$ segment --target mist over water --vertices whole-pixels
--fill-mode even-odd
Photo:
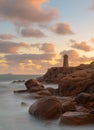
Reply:
[[[37,76],[17,75],[5,75],[1,76],[0,74],[0,130],[92,130],[94,129],[94,125],[78,126],[60,126],[58,125],[58,121],[52,121],[54,122],[46,121],[41,121],[37,119],[30,115],[29,116],[28,110],[30,105],[34,102],[35,102],[35,99],[32,99],[29,94],[14,94],[13,92],[14,90],[23,89],[25,88],[24,83],[12,83],[13,80],[19,80],[28,79],[34,77],[34,78]],[[28,105],[24,106],[22,105],[21,102],[24,102]],[[48,87],[47,85],[46,87]],[[56,85],[55,87],[57,87]]]

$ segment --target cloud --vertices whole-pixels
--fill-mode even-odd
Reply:
[[[29,44],[22,42],[18,43],[9,41],[6,41],[0,40],[0,53],[4,53],[2,54],[7,53],[5,54],[10,53],[10,54],[13,53],[11,54],[18,53],[19,50],[23,48],[28,49],[29,52],[31,48],[32,50],[34,48],[39,50],[37,51],[40,51],[42,53],[47,53],[48,54],[49,53],[54,54],[55,52],[55,48],[54,44],[50,43],[41,43]],[[24,51],[23,53],[25,53]]]
[[[53,27],[51,28],[52,32],[53,32],[60,35],[69,35],[74,34],[69,25],[70,24],[64,23],[58,23]]]
[[[9,55],[6,55],[4,58],[8,67],[8,72],[17,73],[30,73],[37,74],[44,73],[51,64],[48,62],[51,60],[55,57],[56,54],[13,54]]]
[[[14,38],[15,38],[15,36],[11,34],[0,34],[0,39],[5,40],[10,40]]]
[[[46,2],[46,0],[0,0],[0,19],[10,21],[20,26],[29,24],[34,23],[44,23],[52,21],[55,17],[56,19],[57,13],[57,9],[55,8],[47,10],[44,10],[41,6],[42,3]]]
[[[61,52],[60,53],[61,57],[62,56],[66,54],[67,54],[69,58],[69,62],[70,66],[78,65],[84,63],[86,63],[94,61],[94,57],[87,57],[83,55],[84,56],[80,56],[78,52],[75,50],[65,50]]]
[[[38,48],[46,53],[48,53],[53,52],[51,53],[55,52],[55,49],[53,44],[51,43],[43,43],[45,44],[41,44],[43,45]]]
[[[82,43],[77,43],[74,41],[70,41],[74,43],[75,44],[71,45],[71,47],[77,49],[82,50],[88,52],[94,50],[94,48],[89,45],[84,41],[80,42]]]
[[[70,60],[75,60],[79,58],[79,53],[77,51],[73,50],[65,50],[61,52],[60,51],[60,55],[62,55],[62,56],[66,54],[67,54]]]
[[[21,33],[23,37],[31,37],[40,38],[45,37],[45,35],[42,31],[38,29],[29,28],[27,29],[23,29],[22,28]]]
[[[18,54],[6,55],[5,57],[6,61],[11,62],[15,63],[13,62],[19,63],[23,63],[29,60],[33,60],[31,61],[36,60],[38,61],[43,60],[50,60],[54,57],[55,57],[56,54],[49,54],[45,53],[47,54]]]
[[[31,47],[27,44],[23,43],[19,43],[7,41],[4,41],[0,40],[0,53],[17,53],[17,52],[19,49],[25,47],[23,48],[28,48]]]
[[[55,52],[55,48],[54,44],[50,43],[37,43],[35,44],[31,44],[31,47],[35,47],[36,48],[40,50],[38,51],[43,51],[45,53],[54,53]]]
[[[94,38],[92,38],[91,37],[90,42],[94,43]]]
[[[40,8],[41,4],[48,1],[49,0],[32,0],[31,2],[34,7],[39,8]]]
[[[3,69],[2,72],[2,73],[5,72],[5,71],[6,70],[6,74],[7,73],[11,72],[12,73],[25,73],[32,74],[30,73],[36,74],[40,73],[39,74],[46,72],[44,71],[47,71],[47,68],[52,66],[52,64],[50,63],[56,55],[54,51],[54,53],[44,52],[46,53],[30,54],[16,54],[18,53],[7,54],[2,57],[0,55],[1,64],[0,66],[4,67],[5,69],[4,71]],[[35,44],[33,45],[32,43],[32,47],[34,47],[35,47],[35,45],[37,46],[37,44]],[[4,66],[5,64],[5,67]]]
[[[92,0],[92,3],[90,8],[89,9],[93,11],[94,11],[94,0]]]

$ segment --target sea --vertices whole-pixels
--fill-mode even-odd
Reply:
[[[25,87],[24,82],[17,82],[13,83],[13,81],[23,80],[27,80],[32,78],[36,78],[40,76],[38,75],[18,75],[10,74],[6,74],[4,75],[0,75],[0,130],[94,130],[94,125],[92,124],[93,125],[75,126],[70,126],[64,125],[60,126],[59,124],[59,120],[53,121],[43,121],[39,120],[32,116],[28,113],[28,110],[32,103],[33,103],[37,100],[35,99],[31,99],[33,98],[29,95],[31,94],[23,93],[18,94],[13,92],[15,90],[25,89]],[[57,86],[58,85],[51,84],[47,85],[46,83],[45,87],[52,87],[56,88]]]

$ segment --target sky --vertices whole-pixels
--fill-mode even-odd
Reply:
[[[69,58],[69,66],[76,66],[80,64],[87,64],[94,61],[94,0],[0,0],[0,74],[12,73],[15,74],[44,74],[48,68],[55,67],[63,65],[63,54],[67,54]]]

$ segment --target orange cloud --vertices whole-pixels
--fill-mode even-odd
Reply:
[[[42,4],[45,2],[49,1],[47,0],[31,0],[31,3],[34,7],[39,8],[41,5]]]
[[[42,44],[42,46],[40,47],[40,51],[41,50],[47,53],[51,52],[55,52],[55,49],[53,44],[51,43],[46,43]]]
[[[88,52],[94,50],[94,48],[89,45],[84,41],[83,41],[80,43],[76,43],[76,42],[71,40],[72,44],[73,43],[75,44],[71,45],[71,47],[77,49],[82,50]]]
[[[94,43],[94,38],[92,38],[91,37],[90,42]]]
[[[35,74],[38,73],[36,74],[44,73],[51,64],[49,61],[51,61],[55,56],[55,54],[9,54],[11,55],[7,55],[3,57],[5,60],[8,67],[6,71],[7,72],[16,73],[20,73],[18,72],[23,73],[28,73],[32,74],[31,73]],[[47,62],[45,63],[44,61],[46,60]]]

